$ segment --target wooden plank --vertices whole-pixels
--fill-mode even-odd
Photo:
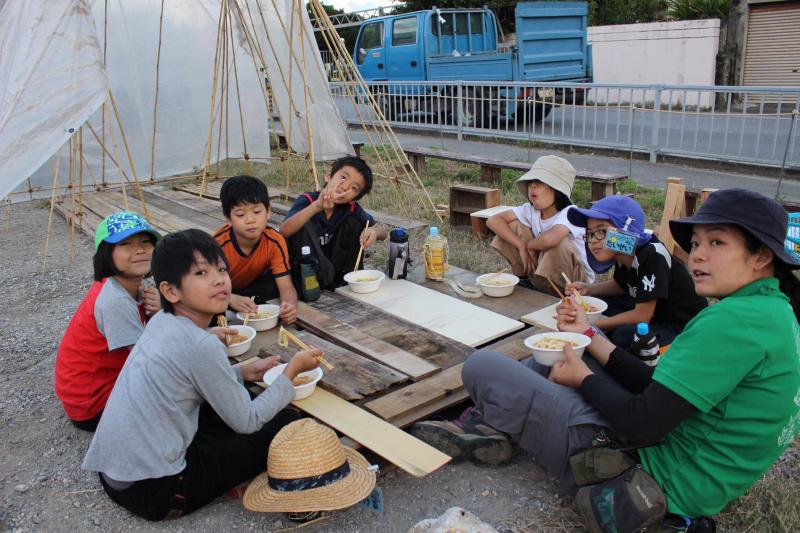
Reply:
[[[428,418],[435,413],[458,404],[466,400],[469,396],[461,381],[461,369],[464,364],[460,364],[437,375],[423,381],[402,388],[365,405],[371,409],[376,406],[387,414],[392,414],[391,422],[399,427],[404,427],[420,420]],[[545,331],[539,328],[528,328],[507,338],[487,346],[486,348],[506,355],[516,360],[526,359],[531,356],[531,352],[523,343],[524,339],[531,335]],[[420,404],[414,407],[408,400],[415,398]],[[394,403],[403,408],[393,408]],[[457,371],[457,376],[451,373]],[[403,411],[401,414],[393,411]]]
[[[340,398],[324,389],[318,388],[311,396],[305,399],[292,402],[295,406],[357,442],[368,449],[415,477],[422,477],[433,472],[451,460],[450,457],[407,433],[359,407]]]
[[[322,310],[314,308],[303,302],[297,302],[298,323],[323,338],[329,339],[347,346],[354,352],[401,372],[416,381],[439,371],[441,367],[433,364],[420,357],[370,335],[358,328],[348,323],[339,321]]]
[[[323,311],[340,322],[348,324],[369,335],[422,358],[435,365],[444,368],[463,362],[472,351],[470,347],[429,330],[423,330],[416,324],[388,314],[381,310],[334,292],[323,291],[319,299],[309,304],[316,309]]]
[[[371,360],[361,356],[348,349],[329,342],[308,331],[292,331],[307,344],[322,349],[325,353],[325,357],[334,366],[333,370],[325,370],[319,385],[348,401],[359,400],[384,391],[390,387],[408,380],[407,376]],[[299,349],[292,345],[285,348],[278,345],[277,327],[257,334],[250,349],[243,357],[251,357],[263,350],[262,355],[276,355],[286,362],[290,361]]]
[[[386,279],[376,292],[365,294],[354,293],[347,287],[336,288],[336,292],[348,297],[374,306],[388,313],[470,346],[478,346],[524,327],[521,322],[405,280],[392,280]]]
[[[150,205],[145,201],[147,208],[147,213],[149,214],[151,223],[155,223],[171,232],[179,231],[191,228],[193,225],[186,220],[177,216],[166,210]],[[124,199],[121,193],[116,191],[110,191],[103,193],[99,193],[102,199],[120,205],[124,205]],[[144,210],[138,196],[135,197],[128,193],[128,204],[132,210],[144,215]]]
[[[426,279],[424,275],[424,265],[418,265],[409,271],[408,279],[425,287],[516,320],[521,320],[523,316],[559,301],[556,297],[530,289],[517,286],[510,296],[498,298],[483,295],[479,298],[466,298],[455,293],[447,284],[437,281]],[[451,266],[446,277],[466,286],[473,286],[477,277],[475,273]]]
[[[676,249],[675,242],[670,232],[669,225],[670,220],[683,217],[686,213],[685,194],[686,187],[682,178],[667,178],[667,183],[665,203],[661,221],[658,231],[658,238],[670,253],[674,253]]]
[[[402,388],[402,389],[366,403],[364,407],[390,422],[414,409],[425,406],[463,388],[461,377],[462,363],[444,370],[438,374],[420,382]]]

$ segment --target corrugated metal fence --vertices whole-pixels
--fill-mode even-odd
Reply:
[[[663,85],[480,83],[452,82],[374,82],[368,84],[374,99],[392,125],[406,128],[490,137],[617,149],[648,153],[653,161],[659,155],[671,155],[800,169],[800,87],[679,86]],[[331,89],[344,119],[350,123],[375,120],[374,112],[364,105],[366,96],[340,83],[331,83]]]

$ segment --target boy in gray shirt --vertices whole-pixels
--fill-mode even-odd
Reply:
[[[252,401],[242,383],[261,380],[265,371],[280,363],[274,356],[240,367],[230,366],[224,346],[215,335],[204,330],[214,316],[226,310],[232,289],[225,258],[216,241],[200,230],[187,230],[163,237],[153,253],[152,270],[160,293],[162,308],[151,320],[121,370],[82,466],[98,473],[108,497],[135,514],[154,521],[190,513],[266,469],[268,445],[280,428],[298,418],[296,411],[284,409],[294,396],[291,380],[300,372],[315,368],[321,351],[314,349],[298,352],[278,379],[263,393]]]

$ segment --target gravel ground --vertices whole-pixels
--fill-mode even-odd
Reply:
[[[71,531],[164,530],[164,524],[153,524],[135,517],[108,500],[94,474],[80,470],[80,464],[92,436],[73,427],[65,417],[53,390],[53,372],[56,347],[68,322],[91,283],[92,242],[80,233],[73,240],[70,229],[57,214],[53,220],[46,272],[41,273],[47,222],[47,209],[40,204],[20,204],[0,210],[0,250],[4,250],[0,273],[0,286],[7,287],[0,322],[0,428],[0,531]],[[519,454],[511,464],[500,467],[484,467],[467,464],[450,465],[421,480],[396,470],[383,473],[377,482],[383,493],[384,513],[358,507],[331,515],[315,524],[302,528],[306,531],[401,532],[423,518],[437,516],[452,506],[462,506],[500,530],[576,530],[574,513],[556,494],[555,485],[527,454]],[[239,500],[222,498],[197,512],[166,525],[172,531],[232,530],[237,531],[274,531],[293,526],[283,515],[251,513],[243,509]]]

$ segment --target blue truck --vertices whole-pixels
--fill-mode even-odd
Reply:
[[[530,87],[503,87],[502,82],[592,82],[591,48],[587,38],[588,6],[586,2],[520,2],[515,8],[516,44],[503,47],[500,27],[496,15],[489,9],[432,9],[365,20],[360,26],[352,57],[363,78],[372,83],[377,100],[387,118],[396,119],[407,113],[427,113],[438,115],[440,120],[454,121],[460,113],[463,125],[483,127],[498,116],[517,117],[523,114],[537,121],[547,116],[553,104],[544,102],[583,103],[584,92],[580,89],[570,90],[568,95],[558,88],[537,86],[535,96]],[[435,86],[436,81],[493,82],[480,85],[465,85],[461,90],[462,98],[431,98],[431,92],[450,97],[458,89],[457,84]],[[400,81],[423,81],[429,83],[405,85],[394,83]]]

